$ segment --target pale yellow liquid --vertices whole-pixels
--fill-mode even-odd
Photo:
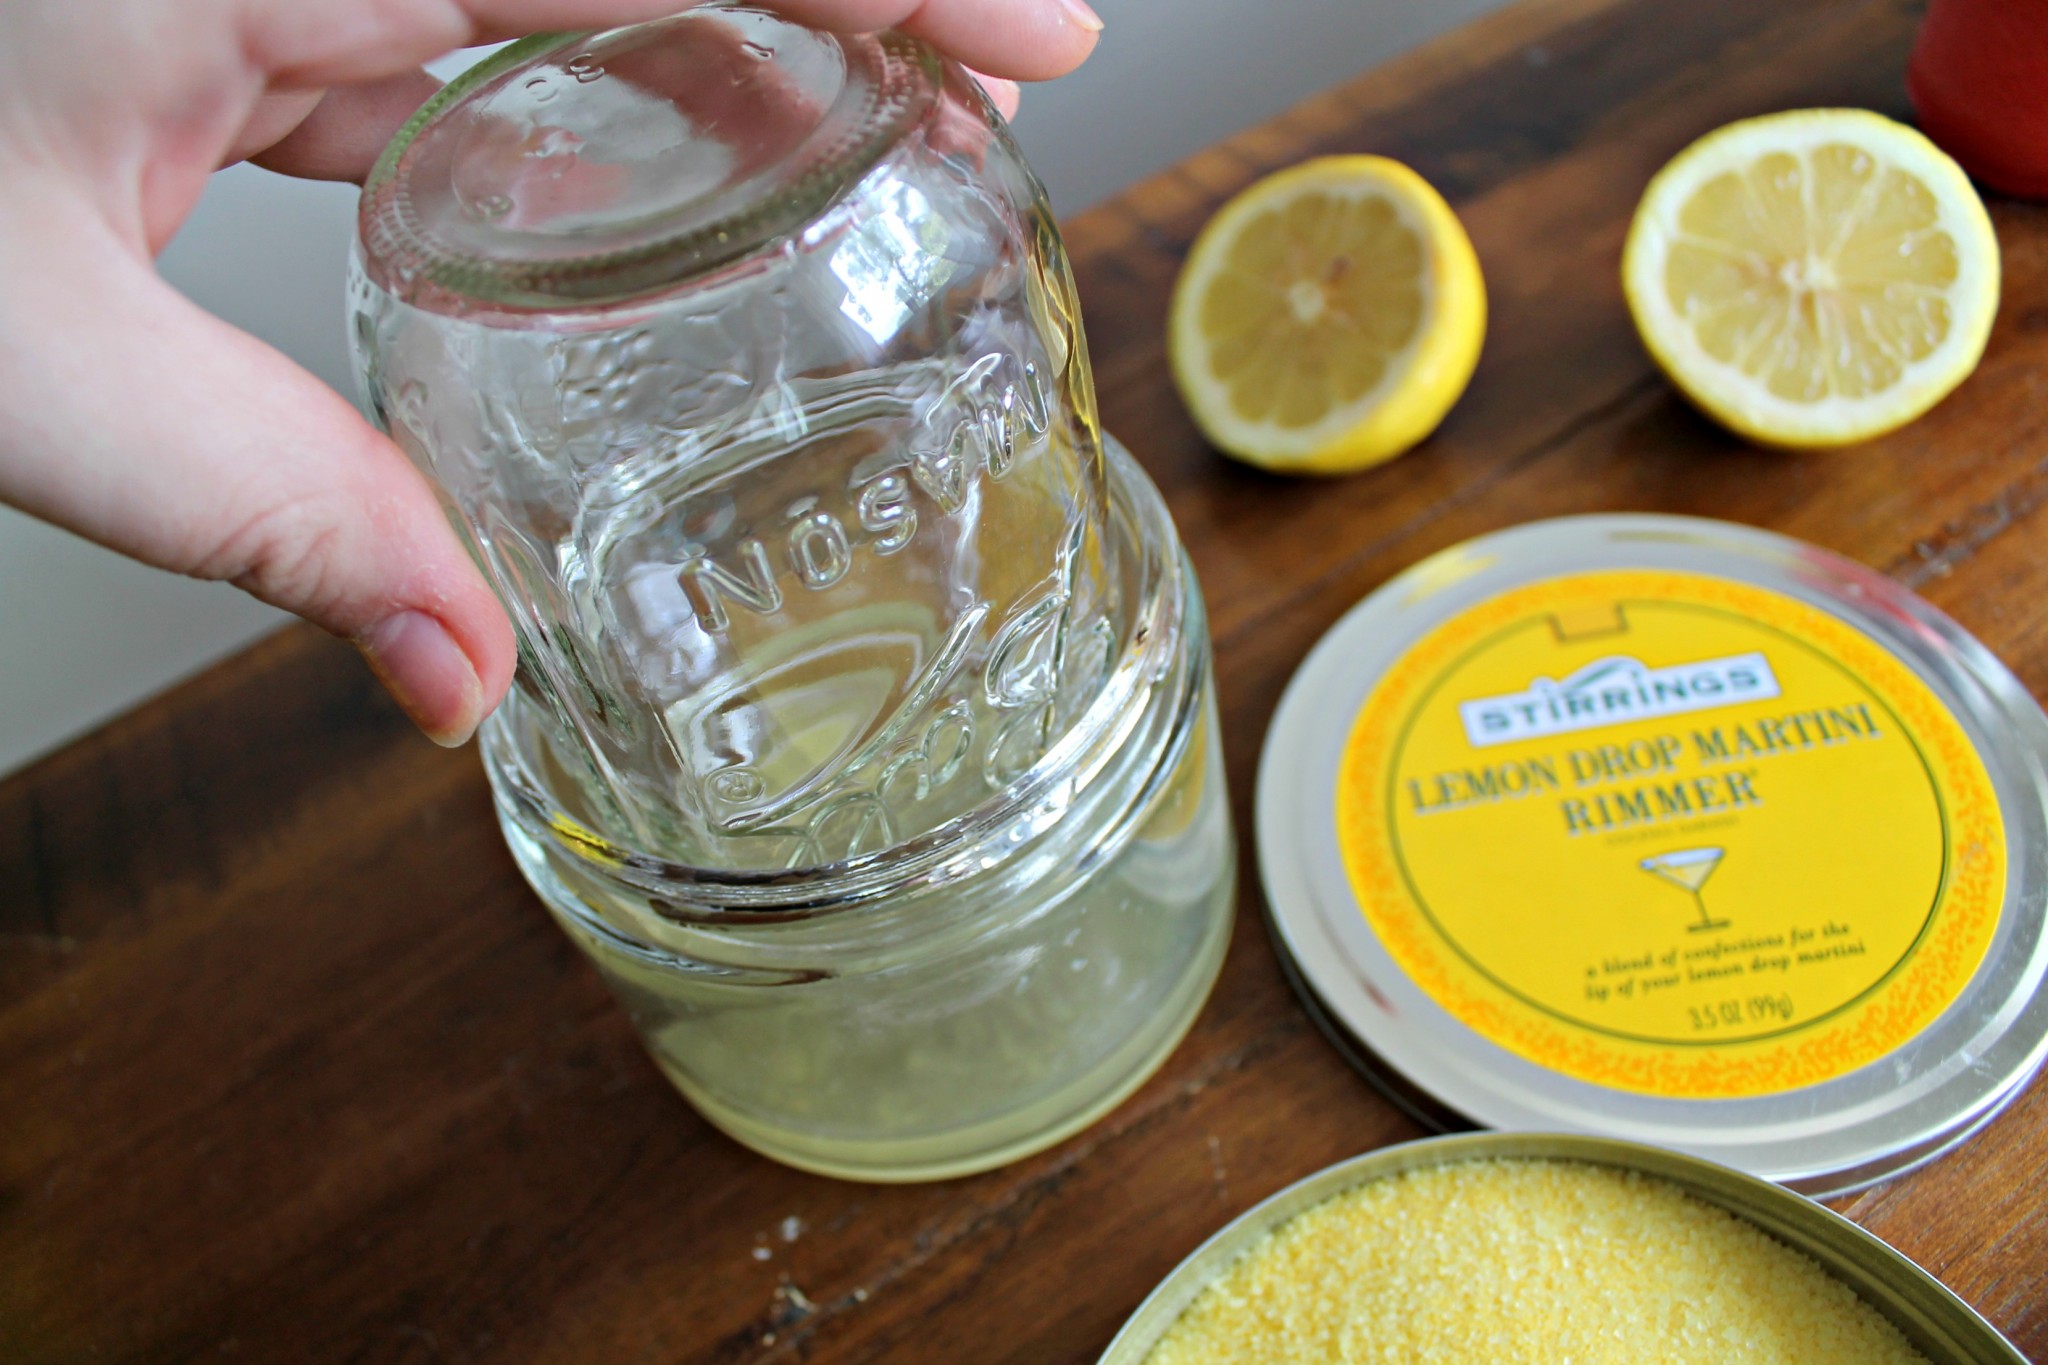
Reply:
[[[811,980],[736,979],[652,963],[564,922],[612,983],[665,1073],[708,1119],[745,1144],[794,1166],[846,1178],[897,1181],[943,1178],[1000,1165],[1059,1141],[1113,1109],[1155,1070],[1187,1030],[1219,971],[1232,920],[1235,868],[1212,703],[1138,831],[1107,859],[1043,902],[979,910],[980,923],[962,922],[939,952],[922,936],[896,960],[863,960],[857,971]],[[942,920],[950,907],[936,899],[918,912]]]

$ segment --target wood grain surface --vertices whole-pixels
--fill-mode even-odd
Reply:
[[[1088,1362],[1173,1263],[1249,1203],[1331,1161],[1420,1133],[1346,1067],[1295,1006],[1268,946],[1248,843],[1237,931],[1215,996],[1163,1072],[1099,1125],[1046,1153],[984,1177],[896,1189],[805,1176],[752,1155],[700,1121],[645,1059],[624,1016],[519,880],[500,841],[474,752],[441,753],[413,735],[346,648],[296,627],[0,785],[0,1358],[10,1362],[183,1361]],[[1849,452],[1791,456],[1750,449],[1696,417],[1649,365],[1618,296],[1618,254],[1629,212],[1652,171],[1693,137],[1736,116],[1843,103],[1906,115],[1901,73],[1917,10],[1896,0],[1542,0],[1500,13],[1189,161],[1069,225],[1105,418],[1164,488],[1209,594],[1240,832],[1264,729],[1287,677],[1325,627],[1395,571],[1465,537],[1541,516],[1622,508],[1701,514],[1772,527],[1872,564],[1930,597],[1996,651],[2038,695],[2048,680],[2048,208],[1993,201],[2007,271],[2004,304],[1982,368],[1933,414],[1890,438]],[[1434,440],[1392,467],[1332,483],[1273,479],[1224,462],[1202,443],[1174,397],[1161,344],[1168,288],[1192,234],[1223,197],[1261,173],[1316,153],[1354,149],[1401,157],[1442,189],[1468,225],[1488,277],[1492,326],[1472,389]],[[1958,1153],[1836,1206],[1941,1277],[2033,1355],[2048,1355],[2048,1221],[2039,1212],[2048,1106],[2038,1085]]]

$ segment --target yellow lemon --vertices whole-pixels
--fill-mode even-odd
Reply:
[[[1681,152],[1652,180],[1634,216],[1623,257],[1623,288],[1643,341],[1664,372],[1702,409],[1737,432],[1763,443],[1795,447],[1842,445],[1874,437],[1922,415],[1968,375],[1982,354],[1999,296],[1999,247],[1982,203],[1958,165],[1915,130],[1868,111],[1820,108],[1739,121],[1712,132]]]
[[[1438,193],[1408,167],[1376,155],[1318,158],[1263,178],[1229,201],[1198,235],[1176,285],[1169,323],[1169,357],[1178,387],[1198,425],[1214,445],[1247,462],[1281,472],[1341,473],[1389,460],[1428,436],[1462,393],[1477,362],[1485,327],[1485,293],[1477,259],[1462,225]]]

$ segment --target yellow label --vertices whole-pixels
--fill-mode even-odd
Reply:
[[[1634,1092],[1688,1098],[1756,1096],[1820,1083],[1872,1062],[1918,1034],[1954,1000],[1980,964],[1998,923],[2007,870],[1998,802],[1980,758],[1948,708],[1893,654],[1839,618],[1774,591],[1703,575],[1609,570],[1536,582],[1476,605],[1427,635],[1390,670],[1361,709],[1342,757],[1336,803],[1338,834],[1351,883],[1371,927],[1406,973],[1452,1015],[1497,1044],[1562,1074]]]

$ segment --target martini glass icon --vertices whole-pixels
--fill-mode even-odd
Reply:
[[[1660,879],[1687,892],[1693,897],[1700,916],[1700,921],[1687,927],[1694,932],[1727,927],[1730,921],[1710,919],[1704,903],[1702,888],[1722,860],[1726,850],[1716,845],[1670,851],[1642,860],[1639,866]]]

